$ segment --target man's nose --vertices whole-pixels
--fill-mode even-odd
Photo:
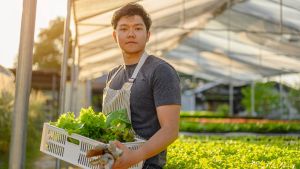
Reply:
[[[128,33],[128,37],[135,37],[135,34],[134,29],[129,29]]]

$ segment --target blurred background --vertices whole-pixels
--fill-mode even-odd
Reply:
[[[97,111],[101,111],[102,95],[108,71],[122,63],[121,53],[111,37],[112,30],[110,23],[113,12],[121,6],[129,2],[136,2],[144,6],[149,13],[153,21],[150,40],[147,47],[148,52],[169,62],[177,71],[181,80],[182,106],[180,128],[182,137],[200,135],[198,141],[202,142],[212,136],[211,140],[225,140],[233,139],[261,145],[292,149],[295,153],[281,160],[286,168],[300,168],[300,53],[300,0],[147,0],[117,0],[113,1],[107,0],[42,0],[37,1],[32,66],[32,74],[27,125],[27,139],[25,168],[55,168],[55,158],[41,153],[39,149],[43,123],[56,120],[61,113],[71,111],[77,115],[81,108],[91,106]],[[0,8],[0,20],[2,24],[0,34],[0,144],[0,168],[8,168],[9,148],[12,132],[12,125],[16,92],[16,74],[18,67],[18,62],[23,0],[18,0],[5,1]],[[171,155],[178,153],[176,147],[172,147],[169,157],[175,159],[167,164],[167,168],[190,168],[190,164],[196,166],[205,163],[202,158],[207,155],[195,155],[196,159],[187,164],[177,165],[185,158],[179,159]],[[256,161],[259,168],[263,167],[262,161],[276,168],[282,168],[273,160],[278,160],[279,157],[265,158]],[[186,144],[189,138],[180,138],[174,146]],[[214,161],[208,161],[206,166],[199,166],[195,168],[214,168]],[[67,37],[64,30],[66,18],[70,20]],[[221,160],[219,167],[230,157],[227,153]],[[250,163],[243,163],[242,168],[248,168],[253,161],[249,156]],[[61,168],[72,168],[71,165],[63,163]],[[66,57],[66,64],[63,66],[63,57]],[[67,41],[68,49],[63,50]],[[63,103],[61,96],[62,91],[64,96]],[[69,9],[70,18],[66,17]],[[62,82],[62,75],[66,78]],[[61,68],[66,69],[64,74]],[[64,87],[62,90],[61,81]]]

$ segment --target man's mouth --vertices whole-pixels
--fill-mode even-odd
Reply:
[[[130,42],[126,42],[126,44],[136,44],[138,42],[131,41]]]

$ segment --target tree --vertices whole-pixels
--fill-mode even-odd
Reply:
[[[272,111],[277,110],[279,109],[280,101],[280,95],[278,91],[275,86],[275,82],[259,83],[261,82],[255,84],[255,108],[256,114],[257,112],[259,116],[269,115],[268,114],[272,113]],[[249,114],[251,111],[251,87],[249,86],[247,87],[242,89],[243,98],[242,101],[243,106],[244,106]]]
[[[41,30],[38,36],[38,41],[34,43],[33,65],[39,70],[43,69],[44,70],[55,70],[59,71],[60,69],[61,62],[61,58],[63,55],[63,48],[64,26],[64,19],[60,17],[59,17],[51,21],[50,22],[49,27]],[[69,57],[71,56],[72,46],[71,34],[68,35],[70,35],[69,42]]]

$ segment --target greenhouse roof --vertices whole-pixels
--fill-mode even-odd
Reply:
[[[153,21],[150,40],[148,44],[147,51],[170,62],[177,71],[195,76],[210,81],[217,81],[238,83],[251,81],[277,75],[300,72],[300,0],[231,0],[162,0],[145,0],[137,2],[143,5],[150,14]],[[107,73],[111,69],[122,62],[122,57],[117,45],[113,40],[110,20],[114,11],[119,7],[134,0],[101,0],[78,0],[73,2],[73,15],[77,40],[77,56],[80,69],[79,78],[84,79],[92,79]]]

